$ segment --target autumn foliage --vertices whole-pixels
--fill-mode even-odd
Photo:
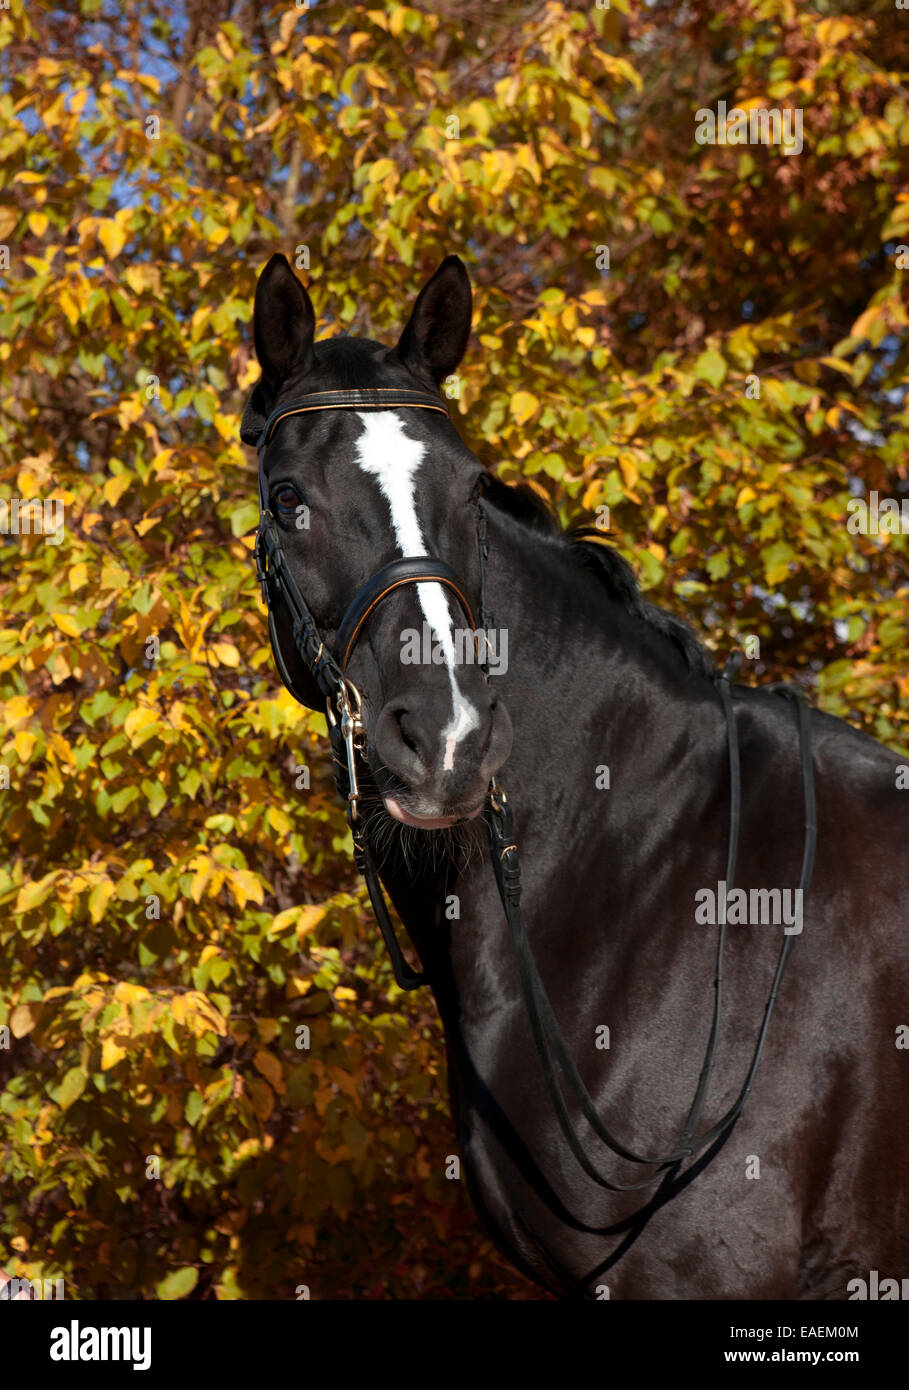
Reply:
[[[685,614],[719,653],[759,638],[749,679],[802,679],[819,703],[898,747],[909,743],[906,535],[853,535],[846,527],[849,496],[906,496],[909,239],[909,15],[884,2],[596,3],[260,6],[247,0],[42,8],[14,1],[0,16],[0,498],[62,500],[66,518],[59,544],[36,534],[0,535],[0,1266],[28,1277],[65,1276],[68,1298],[299,1298],[507,1297],[537,1296],[492,1250],[446,1160],[457,1152],[446,1101],[443,1040],[430,997],[398,992],[349,857],[350,841],[331,778],[323,719],[296,706],[274,674],[247,536],[256,519],[254,463],[239,441],[239,414],[257,371],[249,346],[255,276],[273,251],[285,250],[312,292],[321,332],[394,339],[423,280],[449,250],[464,257],[475,285],[475,336],[456,383],[455,413],[465,439],[499,476],[543,488],[567,523],[610,513],[610,538],[632,562],[649,597]],[[726,102],[803,110],[804,150],[695,143],[695,112]]]

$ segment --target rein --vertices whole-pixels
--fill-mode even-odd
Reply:
[[[297,687],[281,649],[274,613],[281,602],[291,618],[294,645],[325,701],[339,793],[346,798],[356,866],[362,876],[400,988],[411,991],[427,983],[425,974],[411,969],[400,948],[360,812],[357,757],[367,762],[361,696],[345,671],[360,634],[383,599],[405,584],[437,581],[455,594],[474,631],[478,628],[466,588],[448,564],[428,556],[398,558],[377,571],[355,594],[337,632],[338,659],[326,647],[316,622],[286,562],[277,521],[270,508],[264,462],[266,449],[282,419],[305,413],[341,409],[370,410],[423,409],[449,415],[440,398],[424,391],[393,388],[317,391],[280,405],[268,416],[258,440],[258,488],[260,515],[254,554],[275,662],[284,685],[300,703],[313,708],[311,699]],[[493,869],[506,920],[512,936],[525,1007],[549,1095],[563,1133],[579,1165],[598,1185],[613,1191],[634,1191],[649,1187],[682,1161],[703,1151],[730,1130],[742,1112],[758,1068],[770,1019],[794,938],[784,936],[751,1062],[737,1100],[715,1124],[694,1139],[712,1073],[721,1015],[726,903],[722,903],[717,948],[712,1022],[696,1091],[681,1135],[673,1151],[664,1157],[645,1157],[628,1148],[602,1123],[570,1054],[546,993],[526,934],[521,907],[522,883],[512,808],[500,784],[493,778],[487,796],[486,817]],[[726,722],[730,778],[730,810],[725,881],[727,896],[734,884],[741,818],[741,781],[738,734],[730,686],[743,660],[739,652],[732,654],[717,682]],[[797,704],[804,809],[804,845],[799,890],[803,904],[812,878],[817,836],[810,711],[800,691],[788,686],[769,687]],[[557,1068],[594,1134],[617,1156],[657,1170],[637,1182],[617,1183],[605,1177],[589,1159],[574,1128],[556,1074]],[[485,511],[477,500],[477,539],[480,571],[479,626],[485,629],[493,624],[485,605],[485,574],[489,551]]]

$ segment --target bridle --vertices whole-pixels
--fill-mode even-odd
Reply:
[[[384,897],[359,804],[361,797],[357,772],[357,758],[366,759],[361,695],[346,670],[357,642],[372,614],[388,596],[406,584],[438,582],[455,595],[474,633],[478,627],[466,587],[447,563],[429,556],[405,557],[391,561],[366,580],[351,600],[338,629],[335,657],[325,644],[317,624],[287,564],[276,519],[269,506],[268,486],[264,467],[265,453],[279,423],[287,418],[306,413],[340,409],[370,411],[401,408],[428,410],[449,415],[440,398],[427,392],[403,388],[360,388],[312,393],[278,405],[267,418],[257,442],[260,516],[254,553],[263,602],[268,610],[269,636],[276,665],[284,685],[300,703],[312,707],[311,701],[295,682],[282,650],[275,617],[278,604],[283,602],[290,617],[295,648],[324,698],[336,769],[336,782],[347,803],[347,817],[353,839],[355,863],[365,879],[374,911],[391,958],[396,981],[403,990],[412,990],[426,983],[424,973],[412,971],[400,950]],[[487,626],[483,600],[486,550],[485,513],[478,502],[478,545],[480,564],[480,626]]]
[[[427,556],[399,558],[382,567],[361,586],[347,608],[337,634],[337,657],[328,650],[317,624],[287,564],[276,519],[270,509],[264,462],[267,447],[282,420],[304,413],[344,409],[363,411],[418,408],[449,415],[440,398],[425,391],[394,388],[358,388],[310,393],[277,406],[267,418],[257,441],[260,514],[254,553],[276,666],[285,686],[300,703],[312,707],[311,699],[297,687],[282,651],[275,616],[282,603],[291,619],[294,646],[325,700],[338,789],[346,798],[356,866],[362,875],[400,987],[412,991],[427,982],[425,974],[411,970],[399,947],[360,810],[357,758],[367,761],[361,695],[345,670],[369,618],[387,596],[406,584],[438,582],[455,594],[474,632],[478,627],[465,585],[445,562]],[[521,878],[512,807],[495,777],[488,791],[485,812],[494,874],[514,947],[525,1007],[550,1098],[564,1136],[581,1167],[598,1185],[613,1191],[637,1191],[671,1175],[683,1161],[707,1150],[730,1130],[742,1112],[756,1074],[793,937],[786,934],[780,950],[755,1049],[743,1087],[733,1105],[713,1126],[694,1138],[712,1072],[719,1032],[726,919],[723,903],[717,949],[712,1023],[696,1090],[680,1139],[671,1154],[657,1158],[642,1156],[621,1143],[601,1121],[568,1050],[532,954],[521,914]],[[730,776],[730,814],[725,882],[728,896],[734,885],[741,815],[741,782],[737,727],[730,687],[743,658],[734,652],[717,681],[725,716]],[[816,815],[809,709],[799,689],[781,685],[769,688],[793,700],[797,706],[804,807],[804,841],[800,889],[803,904],[811,881],[816,847]],[[656,1170],[638,1182],[620,1183],[610,1180],[590,1161],[574,1129],[556,1074],[557,1067],[593,1132],[615,1155]],[[477,534],[480,582],[477,614],[482,630],[490,623],[485,607],[485,572],[488,550],[485,510],[477,501]]]

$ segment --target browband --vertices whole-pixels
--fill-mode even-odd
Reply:
[[[269,442],[278,423],[288,416],[332,409],[344,408],[362,410],[384,410],[398,408],[411,408],[432,410],[448,416],[448,411],[440,398],[427,392],[405,388],[352,388],[327,390],[308,394],[277,406],[267,418],[256,445],[260,454]]]

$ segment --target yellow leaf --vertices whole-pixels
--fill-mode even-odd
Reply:
[[[271,925],[269,929],[269,935],[274,936],[279,934],[290,927],[295,925],[300,911],[298,907],[292,907],[284,910],[273,917]]]
[[[288,981],[285,992],[286,998],[293,999],[304,995],[312,988],[312,979],[298,976],[292,976]]]
[[[850,336],[857,338],[867,337],[872,327],[885,311],[882,305],[872,305],[864,311],[854,322],[850,330]]]
[[[51,129],[60,123],[62,118],[65,113],[65,92],[60,92],[56,99],[46,108],[42,115],[42,124],[47,129]]]
[[[592,509],[599,500],[602,492],[602,484],[601,480],[597,479],[589,484],[583,495],[582,502],[582,509],[586,511]]]
[[[300,942],[315,929],[316,925],[326,916],[326,910],[323,905],[311,904],[298,909],[299,915],[296,928],[296,934]]]
[[[45,900],[50,890],[50,886],[58,876],[53,872],[40,879],[27,882],[21,886],[17,895],[15,909],[17,913],[27,912]]]
[[[131,741],[138,732],[158,722],[158,716],[156,710],[143,706],[131,709],[124,722],[124,731]]]
[[[149,991],[145,988],[126,981],[117,984],[114,990],[114,998],[128,1004],[145,1000],[151,997]]]
[[[43,237],[49,223],[49,220],[46,214],[42,212],[31,212],[27,219],[29,228],[39,239]]]
[[[240,663],[240,657],[238,649],[231,643],[227,641],[220,641],[213,644],[210,649],[220,664],[232,668],[238,667]]]
[[[18,211],[15,207],[4,206],[0,208],[0,241],[5,240],[14,230],[17,224],[18,218]]]
[[[633,489],[639,480],[640,474],[633,456],[627,453],[620,454],[619,462],[620,468],[626,485],[629,489]]]
[[[831,18],[822,20],[816,27],[816,33],[818,41],[823,47],[836,47],[843,39],[848,38],[851,32],[851,25],[846,21],[842,19]]]
[[[58,294],[58,302],[64,314],[71,326],[76,326],[80,319],[81,313],[78,301],[67,287],[63,285]]]
[[[115,884],[108,878],[103,878],[93,889],[89,896],[89,912],[91,920],[95,925],[101,921],[105,913],[107,906],[115,891]]]
[[[17,732],[14,737],[14,744],[16,753],[18,758],[21,763],[28,763],[37,741],[35,736],[27,731],[23,730]]]
[[[843,359],[832,356],[824,356],[819,359],[822,364],[830,367],[850,377],[854,376],[854,370],[853,363]]]
[[[130,474],[124,473],[112,476],[106,480],[102,489],[104,498],[110,505],[115,506],[123,494],[131,487],[133,480]]]
[[[239,906],[244,907],[247,901],[252,901],[260,906],[264,899],[264,894],[262,886],[256,877],[251,872],[244,870],[232,870],[229,875],[231,885]]]
[[[128,238],[132,209],[127,207],[119,209],[113,218],[98,220],[98,235],[110,260],[114,260],[121,252]]]
[[[369,46],[373,41],[372,36],[366,32],[358,31],[348,36],[348,51],[351,58],[355,58],[361,48]]]
[[[56,612],[50,614],[53,620],[61,631],[72,637],[78,637],[82,634],[82,629],[72,614]]]
[[[71,592],[75,592],[86,585],[88,581],[88,568],[86,562],[78,562],[70,568],[68,576]]]
[[[339,986],[334,989],[333,996],[335,1000],[355,1002],[358,998],[357,992],[347,987]]]
[[[279,25],[279,35],[282,45],[286,46],[289,40],[291,34],[302,11],[294,7],[285,11],[281,18]]]
[[[268,823],[280,834],[287,834],[291,832],[293,828],[293,823],[288,815],[277,806],[269,805],[267,815]]]
[[[4,722],[9,725],[31,714],[33,707],[30,697],[23,695],[16,695],[7,700],[3,707]],[[6,630],[11,636],[12,630]]]
[[[144,404],[140,398],[130,397],[122,401],[117,414],[117,419],[121,429],[125,430],[143,414]]]
[[[382,158],[374,162],[369,171],[369,184],[375,184],[381,182],[393,175],[397,175],[397,167],[394,161],[389,158]]]
[[[146,263],[141,263],[129,267],[125,272],[124,278],[132,290],[138,294],[146,290],[151,290],[159,294],[161,286],[160,272],[157,266]]]
[[[213,1031],[222,1036],[226,1034],[226,1024],[223,1016],[203,992],[193,991],[186,995],[186,1021],[191,1030],[196,1036],[200,1036],[206,1032]]]
[[[21,1038],[31,1032],[37,1021],[40,1011],[40,1004],[35,1002],[18,1005],[12,1012],[10,1016],[10,1029],[14,1037]]]
[[[251,356],[243,372],[238,376],[238,388],[244,391],[253,386],[259,378],[260,373],[257,361]]]
[[[193,877],[190,887],[190,895],[192,899],[196,904],[200,903],[205,888],[207,884],[212,877],[212,868],[208,865],[204,865],[197,869]]]
[[[511,398],[510,407],[512,415],[518,425],[524,424],[535,414],[540,404],[538,398],[526,391],[521,390],[514,393]]]
[[[101,1064],[101,1070],[106,1071],[117,1065],[127,1054],[127,1050],[118,1043],[115,1038],[110,1037],[104,1040],[102,1045]]]

